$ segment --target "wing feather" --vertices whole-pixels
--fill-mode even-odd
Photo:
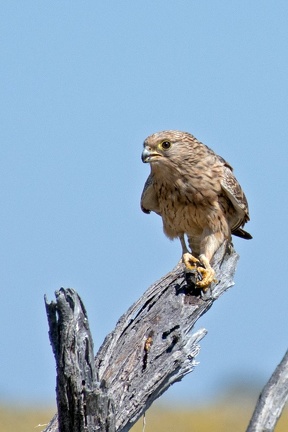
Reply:
[[[249,212],[248,203],[245,195],[241,187],[233,174],[233,170],[231,166],[225,163],[223,167],[223,177],[221,183],[222,189],[234,207],[239,217],[238,222],[232,229],[232,233],[236,235],[251,240],[252,236],[241,228],[249,221]]]
[[[141,197],[141,208],[144,213],[148,213],[149,214],[152,210],[156,213],[160,214],[159,206],[157,196],[153,187],[153,176],[150,174],[147,179],[145,183]]]

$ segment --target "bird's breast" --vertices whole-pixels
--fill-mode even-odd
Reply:
[[[210,200],[196,191],[183,193],[181,189],[176,187],[170,188],[163,183],[159,188],[157,193],[160,213],[162,217],[164,230],[165,234],[170,238],[174,238],[184,233],[188,233],[196,237],[201,235],[206,223],[207,217],[207,202]]]

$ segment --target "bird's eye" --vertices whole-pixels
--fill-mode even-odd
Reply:
[[[164,141],[161,143],[161,147],[165,150],[169,149],[171,147],[171,143],[168,141]]]

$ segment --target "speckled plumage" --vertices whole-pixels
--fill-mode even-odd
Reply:
[[[197,267],[203,278],[198,285],[204,289],[212,282],[214,274],[213,270],[210,266],[210,261],[215,252],[224,241],[231,238],[231,233],[247,239],[252,237],[241,228],[249,219],[248,205],[245,195],[235,177],[231,166],[223,159],[189,133],[177,131],[162,131],[149,136],[144,142],[144,149],[142,155],[142,161],[150,163],[151,172],[145,184],[141,199],[141,208],[145,213],[155,212],[162,217],[164,231],[167,236],[172,239],[179,237],[183,248],[183,260],[187,268],[195,267],[195,263],[203,264],[204,268]],[[184,238],[185,233],[188,237],[189,245],[193,252],[194,257],[188,252]]]

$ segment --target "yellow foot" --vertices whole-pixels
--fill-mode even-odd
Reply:
[[[204,291],[206,291],[212,282],[215,281],[215,273],[206,257],[202,255],[199,257],[200,259],[195,258],[192,254],[188,253],[184,253],[182,259],[184,264],[188,271],[195,271],[201,276],[201,280],[196,281],[196,286],[200,288]]]
[[[199,265],[201,265],[200,261],[190,253],[189,254],[188,252],[183,254],[182,259],[183,263],[184,263],[187,270],[196,270]]]

